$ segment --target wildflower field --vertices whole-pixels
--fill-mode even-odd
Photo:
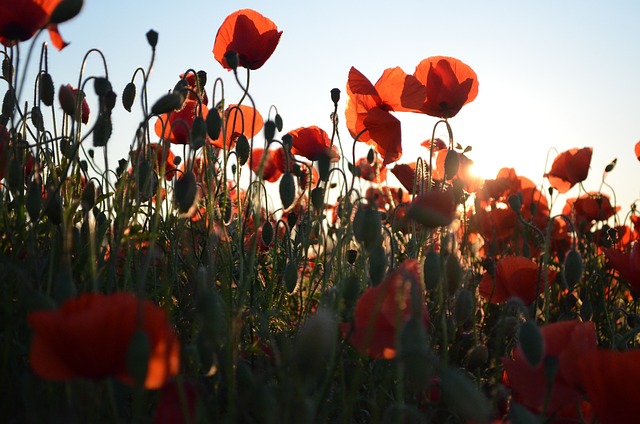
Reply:
[[[592,147],[577,147],[557,154],[539,182],[504,167],[493,179],[482,180],[472,172],[471,148],[456,143],[454,116],[479,95],[480,76],[461,58],[434,56],[422,59],[411,74],[392,64],[376,79],[352,67],[340,87],[327,87],[326,108],[333,127],[289,128],[276,107],[257,110],[250,79],[272,57],[284,30],[254,9],[241,9],[225,17],[213,41],[214,70],[185,69],[163,93],[148,91],[160,38],[153,29],[146,34],[150,55],[125,86],[115,87],[105,74],[50,75],[49,64],[66,44],[63,25],[81,11],[83,0],[0,1],[1,80],[0,147],[0,267],[1,283],[0,354],[0,422],[12,423],[634,423],[640,421],[640,311],[640,215],[633,204],[627,211],[617,204],[606,179],[617,165],[592,163]],[[402,114],[423,114],[436,119],[419,158],[403,157]],[[116,108],[128,111],[139,123],[127,156],[114,163],[108,156]],[[603,172],[600,187],[583,187],[589,172]],[[225,85],[240,88],[239,98],[225,98]],[[39,31],[49,31],[50,43],[34,40]],[[621,154],[640,156],[640,142]],[[338,132],[338,122],[346,122],[349,135]]]

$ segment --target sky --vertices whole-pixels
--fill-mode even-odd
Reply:
[[[151,53],[144,34],[151,28],[159,33],[156,61],[149,84],[150,103],[175,86],[180,74],[190,68],[208,72],[208,92],[211,96],[213,79],[220,77],[224,83],[227,104],[240,99],[232,74],[222,68],[211,53],[216,33],[224,18],[237,9],[252,8],[273,20],[284,33],[273,55],[262,68],[252,73],[250,90],[263,117],[274,104],[284,120],[284,132],[303,126],[317,125],[330,133],[331,88],[342,89],[340,132],[344,146],[351,146],[351,139],[344,123],[347,74],[353,65],[374,83],[386,68],[400,66],[409,74],[421,60],[434,55],[452,56],[473,67],[479,78],[479,96],[450,121],[456,142],[474,149],[467,155],[476,162],[477,171],[485,178],[493,178],[501,167],[511,167],[535,183],[548,185],[543,176],[557,153],[575,147],[593,147],[591,170],[584,186],[587,191],[598,191],[605,166],[616,157],[618,165],[605,181],[612,186],[624,214],[640,195],[640,163],[634,155],[634,145],[640,138],[640,51],[637,26],[640,16],[640,3],[633,1],[549,0],[527,1],[375,1],[359,2],[344,0],[302,1],[230,1],[194,0],[184,3],[144,0],[87,0],[79,16],[60,26],[60,32],[70,45],[60,52],[50,49],[49,66],[56,86],[68,83],[76,85],[82,60],[88,49],[99,48],[107,58],[109,78],[119,94],[138,66],[147,67]],[[404,156],[397,163],[409,163],[426,153],[418,145],[430,137],[436,119],[420,114],[398,113],[402,126]],[[114,117],[114,135],[108,148],[113,159],[125,157],[142,114],[138,108],[129,113],[118,107]],[[96,55],[87,61],[86,75],[105,75],[101,62]],[[579,188],[575,187],[556,202],[562,207],[565,197],[577,197]],[[612,194],[605,186],[603,193]]]

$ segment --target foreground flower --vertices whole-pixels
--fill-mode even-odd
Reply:
[[[478,81],[477,76],[473,69],[458,59],[441,56],[434,56],[423,60],[417,66],[413,76],[426,88],[426,97],[422,106],[417,109],[422,112],[431,116],[443,118],[450,118],[456,115],[464,105],[474,100],[478,93]],[[403,106],[412,107],[408,104],[403,102]]]
[[[397,269],[389,273],[379,285],[367,288],[361,296],[355,305],[353,329],[348,339],[350,343],[362,353],[376,359],[393,359],[396,355],[396,340],[402,325],[410,319],[412,312],[412,301],[416,295],[419,300],[424,292],[419,262],[414,259],[407,259]],[[423,298],[421,301],[423,306],[422,315],[424,323],[428,325],[429,317]]]
[[[49,380],[62,381],[78,378],[100,379],[107,377],[114,377],[129,384],[134,383],[127,366],[127,356],[132,339],[140,325],[148,339],[150,350],[147,373],[144,383],[146,389],[156,389],[162,387],[167,380],[178,373],[179,365],[179,342],[163,310],[150,301],[140,299],[130,293],[121,292],[110,295],[91,293],[83,294],[64,303],[58,310],[32,312],[27,318],[34,332],[30,354],[30,364],[35,373],[42,378]]]
[[[626,280],[634,292],[640,293],[640,242],[636,242],[629,252],[623,252],[613,249],[604,249],[605,255],[611,267],[618,271],[621,277]]]
[[[408,209],[408,216],[413,220],[423,225],[428,228],[434,228],[446,226],[452,223],[456,215],[456,204],[452,190],[442,191],[433,189],[427,191],[422,194],[415,197]]]
[[[490,272],[485,273],[479,285],[479,292],[482,297],[492,303],[497,304],[505,302],[512,297],[518,297],[527,305],[531,304],[536,298],[538,294],[544,291],[544,276],[539,274],[539,265],[527,258],[520,256],[506,256],[497,262],[495,270],[495,281]],[[547,270],[547,280],[549,284],[555,279],[557,272],[552,270]]]
[[[545,415],[550,416],[567,405],[574,405],[582,398],[581,383],[582,374],[578,365],[580,356],[597,349],[597,343],[594,322],[560,321],[540,328],[543,340],[543,359],[537,367],[533,368],[529,363],[520,347],[516,348],[513,354],[513,359],[502,358],[503,363],[509,385],[513,392],[515,400],[536,413],[541,413],[545,398],[549,395],[546,391],[551,390]],[[544,361],[554,357],[557,361],[557,370],[551,386],[545,374]]]
[[[383,158],[383,165],[397,161],[402,154],[400,121],[389,112],[394,111],[407,111],[419,107],[424,96],[424,88],[414,79],[409,79],[401,68],[386,69],[374,86],[360,71],[352,67],[349,73],[347,85],[348,101],[345,113],[348,127],[351,136],[374,147]]]
[[[620,210],[620,206],[613,207],[611,203],[608,195],[595,192],[591,192],[576,198],[571,198],[567,200],[562,212],[564,215],[575,216],[575,220],[577,228],[583,230],[588,229],[591,224],[595,221],[606,221]]]
[[[593,148],[584,148],[580,149],[574,148],[559,154],[555,159],[549,172],[543,175],[549,180],[550,185],[560,193],[565,193],[576,184],[584,181],[587,177],[592,156]]]
[[[224,21],[218,31],[214,42],[213,53],[216,60],[226,69],[232,69],[224,55],[230,52],[238,53],[238,65],[253,70],[259,69],[271,56],[278,44],[282,33],[273,22],[256,11],[249,9],[243,9],[230,14]]]
[[[51,15],[62,0],[0,0],[0,37],[0,43],[6,46],[32,38],[38,30],[45,27],[48,29],[51,40],[53,44],[58,50],[62,50],[68,44],[63,40],[58,31],[57,25],[49,23]]]
[[[637,398],[638,391],[637,384],[640,379],[640,350],[622,352],[601,350],[591,350],[576,357],[583,387],[600,423],[605,424],[635,423],[640,415],[640,404]]]

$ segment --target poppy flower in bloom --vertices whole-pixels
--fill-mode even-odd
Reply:
[[[208,112],[208,108],[204,105],[195,100],[187,100],[183,102],[183,107],[179,110],[164,114],[156,122],[154,128],[157,135],[162,139],[174,144],[188,144],[190,139],[190,132],[195,119],[201,112],[204,119]]]
[[[634,151],[638,160],[640,161],[640,141],[638,142],[637,142],[635,146]]]
[[[611,205],[609,196],[601,193],[591,192],[580,197],[567,199],[566,203],[563,209],[562,213],[569,216],[575,215],[575,218],[578,228],[584,228],[585,225],[589,225],[596,221],[605,221],[612,217],[616,212],[620,210],[620,206],[614,207]]]
[[[120,292],[110,295],[85,293],[64,303],[58,310],[29,313],[28,320],[34,332],[29,359],[32,368],[37,375],[47,380],[62,381],[77,378],[101,379],[107,377],[114,377],[129,384],[134,382],[127,368],[127,355],[133,337],[140,325],[148,339],[150,351],[147,374],[144,383],[146,389],[156,389],[162,387],[167,380],[179,372],[179,342],[167,319],[165,311],[149,300],[140,299],[131,293]]]
[[[535,368],[531,366],[519,344],[513,353],[513,359],[503,357],[502,361],[508,381],[516,401],[525,406],[535,413],[541,413],[549,385],[545,374],[544,363],[546,358],[555,357],[558,362],[558,368],[551,387],[551,393],[546,413],[550,417],[556,412],[570,405],[574,405],[583,398],[583,392],[581,388],[581,380],[583,376],[578,364],[581,356],[597,349],[597,339],[593,322],[561,321],[540,327],[543,343],[543,359]]]
[[[599,423],[606,424],[633,423],[637,422],[640,415],[640,404],[637,397],[638,391],[637,384],[640,379],[640,350],[634,350],[622,352],[603,350],[594,350],[587,352],[582,352],[573,359],[578,365],[581,375],[581,381],[588,399],[591,403]]]
[[[221,149],[232,149],[235,145],[237,140],[240,135],[244,135],[247,139],[251,139],[261,131],[264,126],[264,120],[260,113],[252,107],[244,105],[231,104],[226,108],[224,117],[225,127],[224,131],[221,131],[218,139],[211,141],[211,144]]]
[[[620,277],[626,280],[634,291],[640,293],[640,242],[636,242],[629,252],[623,252],[613,249],[603,249],[610,266],[619,272]]]
[[[398,333],[402,327],[411,317],[412,303],[412,297],[417,293],[423,294],[423,287],[419,261],[412,259],[407,259],[397,269],[387,274],[381,283],[376,286],[367,288],[355,304],[353,329],[347,340],[362,353],[377,359],[393,359],[396,355],[396,341]],[[423,320],[426,326],[429,321],[429,316],[423,299],[424,306],[423,313]]]
[[[62,50],[68,44],[63,40],[58,31],[57,25],[49,23],[51,15],[62,0],[0,0],[0,9],[2,12],[0,15],[0,43],[6,46],[10,46],[14,43],[27,40],[34,36],[37,31],[45,27],[48,29],[50,37],[52,43],[58,50]]]
[[[253,70],[259,69],[270,57],[279,43],[283,31],[278,31],[274,22],[252,9],[243,9],[230,14],[223,22],[218,31],[214,42],[213,53],[216,60],[226,69],[231,70],[224,55],[228,52],[234,52],[238,54],[238,65]]]
[[[169,149],[167,149],[167,155],[164,161],[164,165],[165,179],[169,181],[174,177],[177,168],[174,162],[175,154]],[[154,168],[158,173],[162,168],[163,163],[164,151],[163,146],[157,143],[150,143],[149,147],[152,153],[155,157]]]
[[[360,169],[358,176],[368,181],[375,182],[382,182],[386,181],[387,173],[387,168],[381,162],[378,157],[376,157],[373,164],[370,163],[367,158],[360,158],[356,161],[355,166]]]
[[[293,130],[288,133],[292,138],[292,144],[291,153],[295,155],[300,155],[312,161],[320,160],[322,157],[326,157],[333,161],[340,159],[335,146],[330,149],[331,141],[326,132],[317,126],[311,126],[309,127],[303,127]]]
[[[253,172],[259,175],[261,162],[264,160],[264,165],[262,171],[262,178],[267,181],[274,182],[278,180],[286,170],[286,153],[282,147],[274,149],[270,149],[266,151],[262,148],[255,148],[253,149],[248,163]],[[263,159],[264,154],[268,155]]]
[[[479,285],[479,292],[482,297],[488,301],[495,304],[503,303],[511,297],[518,297],[527,305],[531,304],[536,298],[536,295],[544,291],[544,277],[538,273],[539,265],[526,257],[518,256],[506,256],[497,262],[495,270],[495,282],[490,272],[485,273]],[[552,270],[548,270],[547,275],[549,283],[553,282],[556,276],[557,272]]]
[[[421,105],[424,98],[424,88],[414,79],[409,79],[402,69],[398,67],[386,70],[374,86],[360,71],[352,67],[349,73],[347,84],[348,101],[345,113],[348,128],[351,136],[361,141],[374,146],[383,159],[385,165],[397,161],[402,154],[400,121],[389,112],[393,111],[410,111],[412,107],[417,108]]]
[[[458,59],[441,56],[434,56],[423,60],[417,66],[413,76],[420,84],[426,88],[426,97],[423,104],[417,109],[428,115],[441,118],[450,118],[456,115],[464,105],[474,100],[478,93],[478,81],[476,73],[467,65]],[[403,103],[403,106],[411,108],[409,104]]]
[[[405,189],[411,194],[414,194],[414,184],[415,182],[416,194],[421,192],[426,188],[428,177],[427,166],[423,164],[421,175],[416,177],[417,162],[407,164],[397,164],[391,171],[400,182]]]
[[[408,216],[415,221],[429,228],[434,228],[446,226],[452,223],[456,215],[456,203],[452,191],[442,191],[434,189],[426,191],[422,194],[415,197],[408,209]]]
[[[565,193],[576,184],[585,180],[587,177],[592,156],[593,149],[589,147],[580,149],[574,148],[559,154],[555,159],[549,172],[543,175],[549,180],[550,185],[560,193]]]

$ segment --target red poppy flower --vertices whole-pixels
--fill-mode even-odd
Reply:
[[[226,52],[237,52],[239,60],[239,65],[248,69],[255,70],[263,66],[278,45],[282,32],[277,30],[277,26],[269,19],[252,9],[243,9],[230,14],[223,22],[218,31],[214,42],[213,53],[216,60],[226,69],[232,70],[225,58]]]
[[[605,255],[611,267],[618,271],[621,277],[627,281],[634,291],[640,292],[640,242],[636,242],[629,252],[623,252],[613,249],[604,249]]]
[[[220,149],[232,149],[235,145],[237,140],[240,135],[244,135],[248,140],[256,136],[262,129],[264,125],[263,118],[259,112],[251,106],[232,104],[227,107],[224,120],[225,124],[225,130],[220,132],[218,139],[209,142]],[[226,139],[223,137],[226,133]]]
[[[536,413],[540,413],[547,395],[548,386],[544,368],[544,358],[555,357],[558,361],[558,368],[554,379],[546,412],[548,416],[552,416],[557,411],[569,405],[574,405],[582,399],[581,381],[583,374],[580,370],[578,363],[581,356],[597,349],[597,339],[593,322],[561,321],[540,327],[543,340],[543,360],[535,369],[530,365],[519,345],[514,351],[512,360],[503,356],[502,361],[515,400]]]
[[[156,133],[161,139],[166,140],[174,144],[189,144],[190,133],[194,120],[201,112],[204,119],[208,112],[208,108],[203,104],[201,104],[194,100],[187,100],[183,104],[182,109],[168,113],[157,119],[154,129]]]
[[[417,66],[413,76],[422,85],[426,87],[426,97],[423,104],[417,109],[428,115],[443,118],[450,118],[456,115],[464,105],[474,100],[478,93],[478,82],[476,73],[466,64],[455,58],[439,56],[434,56],[423,60]],[[411,107],[407,104],[402,103],[406,107]]]
[[[181,74],[180,78],[186,80],[189,88],[194,91],[187,94],[187,99],[194,100],[198,100],[199,95],[202,103],[206,105],[208,104],[208,97],[203,85],[198,86],[198,82],[202,83],[202,81],[197,81],[197,74],[190,72],[187,74]],[[195,96],[197,92],[198,96]]]
[[[328,157],[332,162],[340,159],[336,147],[330,148],[331,142],[326,132],[317,126],[312,126],[308,127],[303,127],[293,130],[288,133],[292,138],[292,146],[291,153],[295,155],[300,155],[312,161],[320,160],[323,157]]]
[[[391,171],[400,182],[405,189],[411,194],[414,194],[414,185],[415,183],[416,190],[415,194],[420,193],[425,189],[428,183],[428,177],[427,166],[423,165],[421,175],[416,178],[416,170],[417,164],[414,162],[407,164],[397,164]]]
[[[35,373],[43,379],[61,381],[77,378],[101,379],[107,377],[115,377],[127,383],[133,383],[132,378],[127,369],[127,354],[132,338],[140,325],[148,338],[150,349],[147,374],[144,385],[147,389],[156,389],[162,387],[167,380],[178,373],[179,365],[179,342],[167,319],[165,312],[151,301],[140,299],[130,293],[121,292],[110,295],[91,293],[83,294],[64,303],[58,310],[29,313],[28,320],[34,331],[30,354],[30,364]]]
[[[609,196],[605,194],[595,192],[591,192],[578,198],[573,198],[567,199],[566,203],[563,209],[562,213],[569,216],[575,215],[575,218],[578,228],[584,228],[585,225],[589,225],[596,221],[606,221],[620,210],[620,205],[614,208],[610,202]]]
[[[253,172],[259,175],[261,162],[264,160],[264,164],[262,171],[262,178],[267,181],[274,182],[278,180],[286,170],[286,153],[282,147],[268,150],[265,152],[263,148],[254,148],[249,159],[248,163]],[[264,159],[263,158],[264,154],[268,156]]]
[[[164,165],[165,179],[169,181],[174,177],[177,168],[174,163],[175,155],[170,149],[168,149],[166,158],[164,161]],[[164,151],[163,146],[157,143],[150,143],[149,147],[155,156],[154,168],[158,173],[161,169],[163,164]]]
[[[162,394],[155,412],[154,424],[174,424],[191,423],[195,422],[196,416],[196,404],[198,395],[195,386],[189,383],[180,383],[173,381],[162,388]]]
[[[397,161],[402,154],[400,121],[389,112],[394,111],[409,111],[412,106],[419,107],[424,96],[424,88],[416,81],[408,78],[406,74],[399,67],[385,70],[375,86],[360,72],[352,66],[349,73],[347,85],[348,101],[345,113],[346,115],[347,127],[354,138],[359,135],[358,140],[374,146],[383,159],[385,165]]]
[[[71,116],[76,116],[76,105],[78,101],[78,96],[82,96],[81,110],[81,114],[80,118],[83,124],[87,124],[89,119],[90,109],[83,91],[74,88],[69,84],[65,85],[62,85],[59,90],[59,102],[64,112]]]
[[[396,342],[397,336],[403,324],[407,322],[411,316],[412,298],[416,291],[423,293],[423,288],[420,263],[415,259],[407,259],[397,269],[387,274],[381,283],[374,287],[367,288],[358,300],[355,306],[353,329],[348,341],[362,353],[377,359],[393,359],[396,354]],[[429,317],[424,300],[421,301],[424,305],[423,314],[424,324],[428,325]]]
[[[58,50],[62,50],[68,43],[64,42],[60,35],[56,24],[49,24],[50,17],[56,7],[60,4],[62,0],[0,0],[0,9],[2,12],[0,15],[0,43],[6,46],[12,45],[13,43],[27,40],[34,36],[37,31],[45,26],[48,30],[52,43]]]
[[[587,178],[593,150],[592,148],[584,148],[580,149],[574,148],[573,149],[560,153],[555,159],[549,172],[543,175],[549,179],[549,184],[560,193],[565,193],[576,184],[583,181]]]
[[[415,196],[408,210],[408,216],[415,221],[429,228],[434,228],[446,226],[452,223],[456,215],[456,203],[452,191],[442,191],[435,189],[425,191],[422,195]]]
[[[385,165],[381,163],[378,157],[376,157],[373,164],[369,163],[368,158],[361,158],[356,161],[355,166],[360,169],[359,177],[372,182],[382,182],[386,181],[387,173],[387,169]]]
[[[538,273],[539,265],[526,257],[516,256],[506,256],[497,262],[495,272],[495,282],[490,272],[485,273],[479,285],[479,293],[483,298],[492,303],[497,304],[505,302],[511,297],[518,297],[527,305],[531,304],[536,298],[536,294],[544,292],[544,277]],[[552,270],[548,270],[547,275],[549,283],[553,282],[556,276],[557,272]]]
[[[638,160],[640,161],[640,141],[638,142],[637,142],[635,146],[634,151]]]
[[[602,350],[593,350],[588,352],[582,352],[574,358],[578,365],[581,375],[581,381],[588,399],[592,404],[594,411],[599,423],[606,424],[632,423],[637,422],[640,412],[640,404],[637,397],[638,391],[637,385],[640,380],[640,350],[635,350],[622,352]]]

